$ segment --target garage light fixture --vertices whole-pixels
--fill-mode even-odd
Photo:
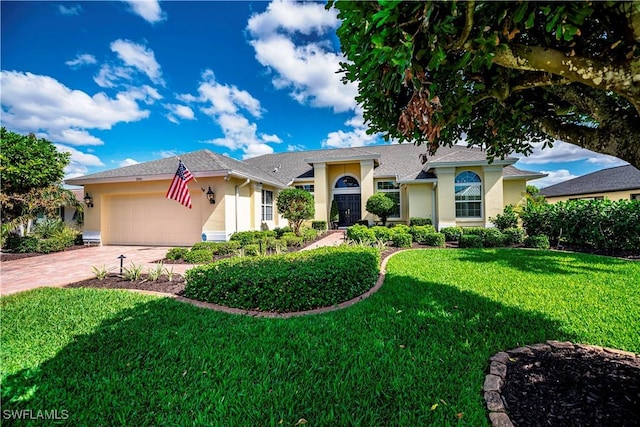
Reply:
[[[209,185],[208,190],[206,193],[207,199],[208,199],[210,204],[215,204],[215,194],[212,190],[210,186]]]
[[[87,193],[86,193],[84,198],[84,202],[87,207],[91,207],[92,208],[94,206],[92,197]]]

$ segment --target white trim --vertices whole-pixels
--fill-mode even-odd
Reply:
[[[232,233],[222,230],[224,231],[203,231],[201,237],[203,242],[204,241],[217,242],[221,242],[228,241]]]
[[[361,190],[362,184],[360,179],[355,175],[348,173],[344,173],[336,178],[333,182],[331,188],[332,199],[333,199],[333,195],[338,194],[361,194]],[[336,188],[337,182],[345,176],[353,177],[358,183],[358,187],[354,187]]]
[[[486,197],[483,179],[476,171],[468,169],[464,169],[455,173],[454,180],[454,211],[456,215],[456,220],[460,222],[467,222],[480,221],[484,220],[484,202]],[[458,203],[474,203],[479,202],[471,200],[469,201],[459,201],[455,200],[456,193],[455,188],[461,185],[465,185],[470,188],[473,185],[479,185],[480,189],[480,209],[481,215],[477,217],[459,217],[457,214],[457,207]],[[455,183],[456,178],[466,172],[470,172],[476,175],[480,179],[480,183]]]

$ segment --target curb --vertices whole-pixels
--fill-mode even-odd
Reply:
[[[532,355],[534,351],[552,352],[558,349],[575,350],[581,349],[589,352],[602,353],[606,353],[633,360],[640,359],[640,355],[630,352],[611,348],[607,348],[593,345],[576,344],[566,341],[547,340],[546,343],[540,343],[517,348],[497,353],[490,358],[489,372],[485,377],[483,388],[484,398],[489,414],[489,418],[493,427],[514,427],[514,425],[509,417],[506,402],[501,393],[501,391],[507,377],[507,363],[512,359],[524,354],[528,355]]]

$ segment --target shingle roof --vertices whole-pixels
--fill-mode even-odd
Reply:
[[[487,162],[486,153],[478,148],[470,148],[462,146],[440,147],[435,155],[426,157],[427,162],[423,164],[422,159],[426,151],[425,147],[412,144],[386,144],[371,146],[278,153],[259,156],[241,161],[206,150],[202,150],[185,154],[181,156],[184,163],[196,177],[216,174],[229,173],[245,176],[270,184],[283,187],[295,180],[309,179],[314,177],[313,163],[363,158],[375,160],[374,178],[392,177],[402,181],[409,181],[427,179],[435,179],[434,169],[456,163],[473,164],[481,165]],[[134,180],[139,177],[147,178],[164,179],[172,177],[177,167],[177,157],[172,157],[105,171],[67,180],[67,184],[78,185],[99,182]],[[510,165],[517,159],[509,157],[503,161],[495,161],[504,166],[503,173],[504,177],[542,177],[533,172],[522,171]]]
[[[636,189],[640,189],[640,170],[631,165],[627,165],[601,170],[560,183],[541,189],[540,194],[549,197],[554,197],[598,193]]]

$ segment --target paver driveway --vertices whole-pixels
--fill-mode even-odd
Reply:
[[[114,268],[113,272],[118,272],[120,263],[119,256],[124,254],[124,267],[130,266],[132,262],[137,265],[151,265],[150,263],[164,258],[169,247],[121,246],[96,246],[89,248],[60,252],[1,263],[0,268],[0,294],[5,295],[44,286],[51,286],[60,287],[78,281],[94,277],[92,267],[99,267]],[[174,272],[181,274],[193,265],[172,265]]]

